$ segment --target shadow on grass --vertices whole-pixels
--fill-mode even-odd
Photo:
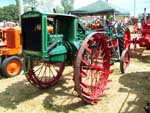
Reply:
[[[85,107],[85,110],[87,105],[88,107],[88,104],[86,103],[78,97],[76,92],[74,90],[74,84],[72,78],[72,76],[64,76],[62,80],[61,80],[58,85],[57,83],[55,88],[53,87],[52,89],[54,90],[50,90],[49,94],[50,95],[46,97],[43,103],[43,106],[47,109],[49,110],[58,113],[56,112],[69,113],[70,111],[74,111],[75,112],[79,107],[80,109],[80,107],[84,109]]]
[[[130,50],[132,52],[130,53],[130,57],[134,59],[138,59],[140,62],[143,62],[143,63],[150,63],[150,54],[148,54],[144,56],[141,55],[145,49],[145,48],[138,48],[136,49],[136,53],[133,53],[134,50],[132,49]],[[136,54],[137,53],[137,54]]]
[[[57,84],[52,87],[48,89],[38,89],[32,86],[27,80],[23,80],[12,84],[5,89],[5,91],[1,92],[0,93],[0,106],[5,108],[8,109],[16,109],[18,105],[26,101],[31,100],[45,93],[49,94],[48,95],[44,100],[43,105],[46,109],[52,111],[56,112],[63,111],[66,113],[70,111],[68,110],[74,110],[77,108],[82,106],[82,107],[87,105],[75,94],[73,94],[74,90],[74,86],[71,73],[68,73],[64,75],[63,76]]]
[[[127,96],[122,105],[122,107],[121,107],[119,112],[117,113],[145,113],[144,108],[146,102],[150,102],[150,72],[138,72],[134,73],[126,74],[125,75],[120,77],[119,82],[125,86],[127,88],[121,88],[120,87],[119,92],[127,93]],[[125,102],[128,105],[126,106],[125,107]],[[132,96],[133,94],[137,96]],[[131,98],[130,99],[130,100],[127,99]]]
[[[26,80],[21,80],[23,81],[20,81],[16,83],[14,83],[6,88],[5,91],[4,91],[0,93],[0,106],[6,108],[15,109],[17,106],[18,105],[23,102],[34,98],[35,97],[36,97],[45,92],[48,92],[48,90],[42,90],[35,88],[29,84],[30,83]]]

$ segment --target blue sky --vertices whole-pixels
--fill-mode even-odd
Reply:
[[[129,11],[132,16],[134,13],[134,0],[108,0],[109,2],[114,4],[120,7]],[[150,14],[150,0],[135,0],[136,2],[136,15],[139,13],[143,13],[144,8],[147,8],[147,12],[149,12]],[[84,6],[85,6],[94,2],[98,0],[75,0],[74,8],[76,9],[81,7]],[[15,3],[15,0],[0,0],[1,1],[0,6],[2,6],[10,4]],[[60,4],[60,0],[56,0],[56,3]]]
[[[15,0],[0,0],[0,6],[4,6],[10,4],[14,4],[15,2]]]

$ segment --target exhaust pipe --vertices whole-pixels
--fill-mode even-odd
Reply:
[[[47,50],[48,52],[49,53],[52,49],[56,47],[59,42],[60,41],[56,41],[50,45]]]

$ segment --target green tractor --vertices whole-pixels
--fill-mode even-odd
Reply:
[[[125,64],[129,64],[128,47],[124,46],[125,39],[131,38],[125,34],[119,34],[111,32],[108,30],[102,32],[91,30],[87,30],[83,27],[81,22],[78,17],[73,15],[57,14],[46,14],[36,11],[30,11],[23,14],[21,18],[21,22],[23,42],[23,51],[25,62],[25,74],[30,83],[34,86],[40,88],[47,88],[57,83],[62,75],[63,72],[66,65],[73,67],[74,71],[73,79],[75,84],[75,89],[80,97],[85,101],[89,103],[94,103],[98,102],[99,98],[104,95],[104,90],[106,90],[106,84],[111,81],[108,78],[111,73],[110,66],[116,61],[121,58],[120,52],[118,51],[118,47],[121,51],[121,54],[124,53],[122,60],[121,67],[124,73],[124,70],[128,66]],[[119,44],[114,46],[115,42],[120,42],[120,46]],[[51,30],[48,29],[51,28]]]

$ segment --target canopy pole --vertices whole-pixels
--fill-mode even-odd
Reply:
[[[18,5],[19,9],[19,24],[21,27],[21,15],[23,14],[24,10],[23,4],[23,0],[18,0],[19,4],[18,3],[19,7]]]

